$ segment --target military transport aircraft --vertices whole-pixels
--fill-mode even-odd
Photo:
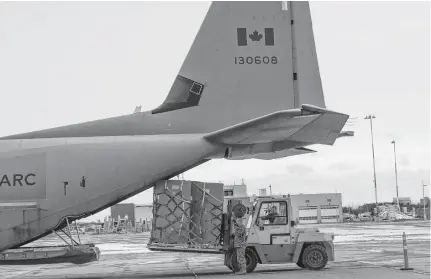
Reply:
[[[237,159],[275,159],[314,151],[304,147],[315,144],[333,145],[337,138],[352,134],[341,131],[349,116],[326,109],[319,70],[308,2],[216,2],[212,3],[165,101],[154,110],[78,124],[8,136],[0,139],[0,202],[5,209],[9,203],[11,209],[0,211],[0,250],[18,247],[66,226],[66,218],[74,220],[86,217],[152,187],[156,181],[170,178],[214,158]]]

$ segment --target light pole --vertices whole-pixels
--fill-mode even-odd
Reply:
[[[377,118],[373,115],[368,115],[363,119],[370,120],[371,132],[372,146],[373,164],[374,178],[375,194],[376,212],[376,219],[377,221],[378,213],[378,208],[377,189],[376,175],[375,164],[375,160],[374,149],[373,132],[372,119],[373,119]]]
[[[424,190],[427,185],[424,184],[422,180],[423,194],[423,201],[424,205],[423,210],[424,218],[425,222],[427,220],[426,211],[426,206],[425,195],[424,191],[425,192]]]
[[[398,183],[397,174],[397,169],[396,152],[396,143],[394,139],[391,143],[393,144],[394,148],[395,167],[395,172],[396,186],[396,190],[397,204],[398,210],[400,210],[399,199]]]

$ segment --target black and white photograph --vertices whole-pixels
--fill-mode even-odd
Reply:
[[[431,143],[430,88],[431,84],[430,1],[56,1],[11,1],[0,1],[0,279],[111,279],[170,278],[197,279],[245,278],[290,279],[430,279],[430,147]]]

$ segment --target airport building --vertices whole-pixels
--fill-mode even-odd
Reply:
[[[291,195],[291,198],[294,218],[298,224],[307,224],[328,223],[332,223],[343,222],[342,205],[342,197],[341,193],[323,193],[321,194],[307,194]]]
[[[225,185],[223,186],[224,190],[224,196],[245,197],[247,197],[248,196],[247,191],[247,186],[243,184],[239,185]]]
[[[131,221],[133,226],[135,225],[135,205],[132,203],[127,203],[121,204],[121,203],[115,205],[111,207],[111,218],[114,220],[118,221],[118,219],[127,219]]]
[[[151,222],[153,214],[152,211],[153,205],[136,205],[132,203],[127,203],[121,204],[121,203],[115,205],[111,207],[111,218],[117,221],[118,216],[122,219],[126,219],[131,220],[133,226],[135,226],[135,223],[144,223]]]
[[[420,205],[423,206],[424,204],[424,199],[425,201],[425,205],[428,206],[429,206],[430,202],[430,198],[429,197],[425,197],[425,199],[421,198],[420,201]]]
[[[410,197],[400,197],[398,198],[400,206],[408,206],[412,204],[412,201]],[[397,199],[395,196],[393,199],[393,203],[396,204],[397,204]]]
[[[305,194],[291,195],[292,206],[293,210],[292,214],[295,221],[299,224],[307,224],[334,223],[343,222],[342,205],[342,197],[341,193],[323,193],[319,194]],[[126,204],[118,204],[111,207],[111,216],[115,221],[120,216],[121,219],[125,219],[126,214],[128,216],[128,220],[132,221],[133,226],[137,223],[151,223],[153,216],[153,205],[137,205],[130,203]],[[225,202],[224,207],[224,211],[226,211],[226,200],[234,197],[243,198],[247,197],[247,205],[251,201],[253,201],[256,196],[254,195],[250,198],[247,193],[247,186],[243,184],[241,185],[223,185],[224,196]]]
[[[151,221],[153,217],[153,205],[135,205],[135,218],[136,222],[142,223],[144,222],[146,223]]]
[[[342,197],[341,193],[322,193],[320,194],[307,194],[291,195],[292,206],[293,210],[293,217],[297,223],[302,224],[334,223],[343,222],[342,205]],[[234,197],[243,197],[247,196],[247,186],[243,184],[241,185],[224,185],[224,190],[225,200],[231,196]],[[259,196],[267,196],[266,188],[259,189]],[[252,202],[256,198],[256,194],[249,198]],[[276,197],[280,195],[272,195]]]
[[[318,194],[303,194],[291,195],[292,208],[293,212],[292,211],[293,219],[299,224],[307,224],[330,223],[338,223],[343,222],[342,201],[342,197],[341,193],[320,193]],[[259,190],[259,196],[268,196],[265,188]],[[255,201],[256,195],[252,195],[251,201]],[[283,197],[283,195],[273,195],[273,197]]]

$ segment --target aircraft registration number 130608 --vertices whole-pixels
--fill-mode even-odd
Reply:
[[[235,64],[277,64],[278,62],[278,58],[275,56],[270,57],[268,56],[251,56],[245,57],[239,56],[234,58],[235,60]]]

